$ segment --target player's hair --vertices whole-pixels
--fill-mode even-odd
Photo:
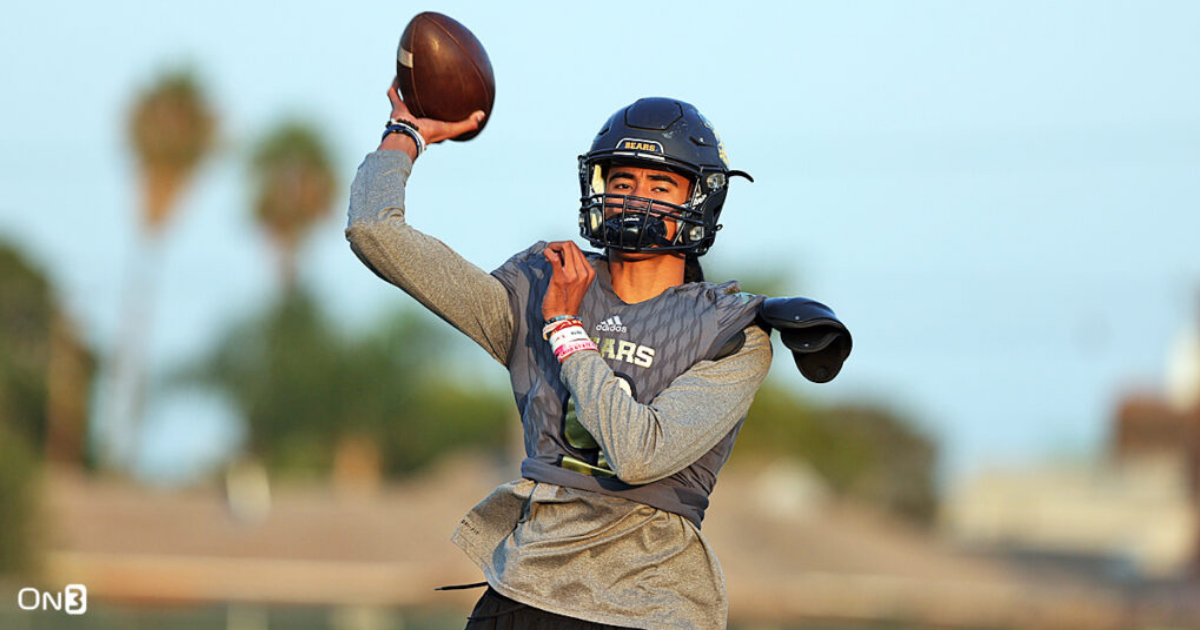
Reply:
[[[690,253],[685,256],[684,283],[699,282],[703,282],[705,279],[703,270],[701,266],[697,255]]]

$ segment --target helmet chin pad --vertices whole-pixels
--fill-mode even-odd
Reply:
[[[619,214],[611,217],[604,221],[603,227],[604,233],[604,241],[617,248],[622,249],[632,247],[638,249],[671,246],[671,242],[667,237],[667,226],[661,217],[644,214]]]

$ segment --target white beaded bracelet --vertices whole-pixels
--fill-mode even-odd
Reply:
[[[404,119],[393,118],[388,120],[385,131],[380,142],[389,135],[393,133],[400,133],[406,135],[412,139],[416,145],[417,157],[423,154],[427,146],[426,142],[421,134],[417,125]]]

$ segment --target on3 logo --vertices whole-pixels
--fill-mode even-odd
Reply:
[[[21,589],[18,594],[18,606],[23,610],[60,610],[70,615],[83,615],[87,610],[87,589],[85,585],[79,584],[67,584],[61,593],[43,592],[31,587]]]

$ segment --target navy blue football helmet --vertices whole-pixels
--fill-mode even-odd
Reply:
[[[579,172],[582,196],[579,220],[581,235],[595,247],[628,251],[663,250],[678,251],[699,256],[707,252],[721,226],[718,222],[731,176],[741,176],[753,181],[747,173],[729,169],[724,147],[712,124],[690,104],[669,98],[643,98],[615,113],[599,131],[588,153],[579,157]],[[667,170],[681,174],[691,181],[691,197],[684,205],[677,205],[647,198],[605,193],[607,168],[614,165],[627,165]],[[678,228],[673,238],[667,239],[666,219],[675,220]]]

